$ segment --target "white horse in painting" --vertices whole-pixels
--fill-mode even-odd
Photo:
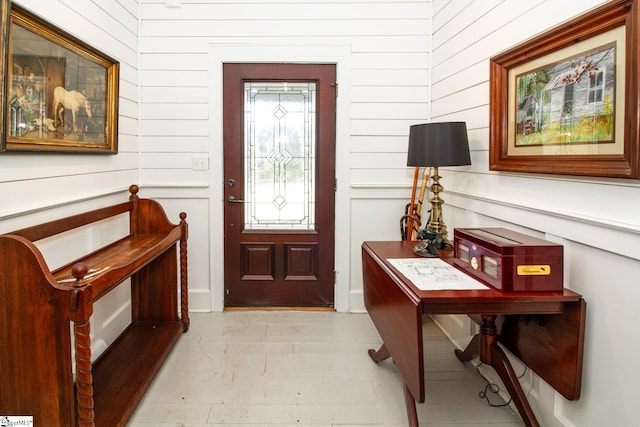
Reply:
[[[54,89],[53,98],[54,124],[56,127],[60,123],[64,123],[63,116],[64,110],[67,109],[71,110],[72,114],[72,131],[76,133],[79,129],[76,126],[76,115],[79,109],[82,108],[88,117],[92,117],[89,100],[81,93],[74,90],[68,91],[63,87],[59,86]],[[64,107],[58,110],[59,105]]]

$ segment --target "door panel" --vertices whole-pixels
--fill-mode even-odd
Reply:
[[[335,160],[335,64],[223,64],[225,211],[225,306],[334,306]]]

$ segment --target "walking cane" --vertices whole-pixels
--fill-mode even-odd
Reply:
[[[416,237],[422,222],[421,219],[421,212],[427,185],[429,177],[431,173],[431,167],[426,167],[423,172],[421,188],[420,192],[416,206],[415,212],[415,216],[417,219],[417,227],[411,228],[411,238],[408,240],[415,240]]]
[[[415,198],[419,173],[419,167],[415,167],[414,174],[412,190],[410,203],[405,207],[405,215],[400,219],[401,239],[404,240],[411,239],[412,231],[414,227],[415,211]]]

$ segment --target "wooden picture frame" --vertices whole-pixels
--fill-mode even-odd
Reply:
[[[640,179],[639,163],[640,153],[638,104],[639,100],[638,71],[637,59],[640,51],[638,32],[638,0],[614,0],[524,42],[490,59],[490,139],[489,170],[523,172]]]
[[[2,0],[2,46],[4,62],[2,97],[3,112],[0,121],[2,135],[1,154],[49,152],[101,154],[116,154],[117,147],[119,63],[94,49],[86,43],[59,29],[24,9],[11,4],[8,0]]]

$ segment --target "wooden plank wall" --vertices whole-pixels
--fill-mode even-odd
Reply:
[[[54,0],[45,3],[27,0],[17,0],[13,2],[33,12],[56,26],[88,43],[94,48],[120,61],[119,134],[119,154],[115,156],[30,154],[0,156],[0,192],[3,196],[3,201],[0,205],[0,230],[5,229],[4,220],[30,212],[71,202],[98,195],[103,195],[125,190],[129,185],[138,181],[138,64],[137,41],[138,34],[137,7],[136,0],[125,0],[117,2]]]
[[[640,187],[639,181],[492,172],[488,170],[489,138],[489,58],[531,37],[603,3],[599,0],[550,1],[534,0],[435,0],[433,5],[432,120],[464,120],[468,123],[473,165],[467,168],[451,168],[443,174],[446,223],[450,226],[503,226],[564,244],[565,285],[583,295],[587,303],[586,337],[582,395],[579,401],[568,402],[537,377],[526,374],[522,381],[542,425],[554,427],[559,426],[633,425],[637,377],[634,356],[640,348],[634,337],[639,318],[629,301],[640,296],[636,278],[640,273]],[[448,334],[461,345],[466,343],[471,325],[460,317],[439,318]]]
[[[191,171],[193,156],[208,156],[210,152],[210,133],[219,127],[220,123],[210,123],[210,101],[217,95],[209,91],[210,75],[207,46],[222,43],[277,45],[349,45],[351,50],[351,77],[349,118],[344,118],[350,128],[349,141],[337,141],[350,146],[351,184],[406,183],[406,140],[409,125],[427,119],[428,111],[430,1],[279,1],[255,0],[237,2],[184,2],[180,8],[166,8],[162,2],[142,1],[141,18],[141,143],[143,149],[142,170],[145,181],[163,185],[182,181],[205,185],[209,182],[208,173]]]

